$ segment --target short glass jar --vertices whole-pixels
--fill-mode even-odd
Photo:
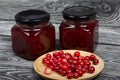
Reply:
[[[41,55],[49,51],[55,50],[55,29],[53,25],[49,22],[50,16],[51,15],[47,12],[43,10],[25,10],[27,11],[22,11],[16,14],[15,16],[16,24],[12,27],[11,31],[12,39],[12,44],[13,50],[15,53],[16,54],[23,58],[28,59],[34,60],[35,59]]]
[[[95,50],[96,46],[95,42],[99,41],[98,40],[98,20],[96,20],[96,11],[92,8],[84,6],[71,6],[73,7],[68,7],[63,10],[62,14],[64,19],[63,20],[59,28],[60,38],[60,45],[62,49],[76,49],[83,50],[87,51],[92,52]]]

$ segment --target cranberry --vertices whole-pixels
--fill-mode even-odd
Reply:
[[[44,71],[45,74],[49,75],[53,72],[52,71],[50,68],[46,67]]]
[[[83,75],[83,71],[81,70],[79,70],[78,75],[79,73],[79,77],[81,77]]]
[[[56,63],[59,61],[55,58],[52,58],[53,62]]]
[[[61,66],[62,70],[68,70],[68,66],[67,65],[63,65]]]
[[[93,66],[91,66],[91,62],[93,65],[97,65],[99,62],[99,61],[96,57],[96,56],[92,54],[89,56],[81,56],[79,51],[74,52],[72,56],[71,54],[67,52],[68,53],[64,53],[64,51],[62,50],[58,52],[54,52],[53,55],[49,54],[46,54],[45,58],[42,59],[43,64],[44,64],[48,67],[46,68],[45,69],[45,74],[51,74],[51,71],[54,71],[59,74],[63,76],[67,76],[68,79],[81,77],[81,76],[85,74],[86,72],[91,74],[95,72],[95,67]]]
[[[78,62],[77,60],[73,60],[72,64],[76,65]]]
[[[83,61],[79,63],[80,65],[84,66],[84,62]]]
[[[84,69],[85,68],[88,70],[90,66],[86,65],[84,65]]]
[[[67,72],[66,71],[62,71],[61,74],[62,76],[66,76],[67,74]]]
[[[66,58],[62,58],[61,61],[62,64],[67,64],[67,59]]]
[[[92,54],[90,56],[90,60],[92,60],[96,59],[96,56]]]
[[[78,51],[74,52],[74,56],[77,57],[81,56],[80,55],[80,53],[81,52]]]
[[[61,74],[63,70],[60,69],[56,72],[60,74]]]
[[[45,65],[45,61],[47,61],[47,58],[43,58],[42,61]]]
[[[59,63],[62,59],[63,58],[58,58]]]
[[[74,72],[76,73],[73,73],[73,78],[78,78],[79,77],[79,73],[78,72]]]
[[[88,62],[90,61],[84,60],[84,64],[86,65],[90,65],[92,63]]]
[[[76,69],[82,70],[80,69],[82,69],[82,65],[77,65]]]
[[[73,61],[73,59],[71,58],[67,61],[70,63],[74,62]]]
[[[63,54],[62,53],[61,58],[65,58],[66,56],[67,55]]]
[[[56,56],[57,59],[62,57],[59,55]]]
[[[62,50],[60,50],[59,53],[60,56],[64,54],[64,51]]]
[[[46,54],[46,59],[51,59],[51,54]]]
[[[67,78],[70,79],[74,76],[73,75],[71,72],[67,74]]]
[[[84,60],[88,60],[89,62],[90,58],[89,56],[85,56],[84,59]]]
[[[55,57],[59,55],[59,53],[58,52],[54,52],[53,55],[53,57]]]
[[[98,59],[94,59],[93,62],[94,65],[96,65],[100,62],[99,61]]]
[[[88,73],[94,73],[95,69],[93,66],[90,66],[88,70]]]
[[[68,68],[67,73],[72,73],[72,71],[73,70],[69,69]]]
[[[48,67],[50,66],[50,62],[51,61],[47,60],[43,63]]]
[[[55,67],[59,66],[55,63],[51,64]]]
[[[60,69],[58,68],[60,67],[56,66],[54,68],[56,72]]]
[[[65,53],[65,58],[67,59],[69,59],[73,56],[69,53]]]
[[[84,67],[81,69],[83,73],[86,73],[87,71],[88,70]]]
[[[84,60],[84,57],[83,56],[79,56],[79,60]]]

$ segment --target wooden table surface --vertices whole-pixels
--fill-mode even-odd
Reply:
[[[74,0],[51,0],[52,1],[47,0],[36,0],[36,2],[33,1],[35,0],[10,0],[0,0],[0,80],[42,80],[36,73],[33,69],[33,62],[35,61],[31,61],[23,59],[15,55],[13,51],[12,52],[11,36],[10,32],[11,28],[15,23],[14,18],[14,16],[17,12],[22,10],[34,8],[35,9],[42,9],[41,7],[51,13],[52,18],[51,19],[52,24],[56,27],[56,38],[58,38],[58,30],[59,24],[62,18],[62,17],[60,14],[60,13],[63,9],[65,7],[72,1],[73,2]],[[107,6],[114,5],[110,7],[112,11],[111,13],[109,10],[109,14],[105,13],[107,12],[101,13],[102,11],[97,15],[100,21],[99,36],[99,42],[96,43],[98,44],[97,48],[94,53],[95,53],[101,57],[102,57],[105,62],[105,67],[103,71],[95,80],[120,80],[120,27],[119,10],[119,6],[115,6],[120,3],[120,1],[119,0],[115,0],[117,1],[115,3],[114,0],[110,0],[111,3],[106,2],[100,3],[100,1],[107,1],[105,0],[98,0],[97,3],[102,6]],[[102,16],[100,14],[106,14]],[[79,0],[75,0],[76,1],[80,1]],[[85,0],[88,4],[87,0]],[[83,1],[84,0],[80,0],[81,1]],[[92,0],[94,1],[96,0]]]

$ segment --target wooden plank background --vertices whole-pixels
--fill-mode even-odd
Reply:
[[[61,11],[66,7],[68,6],[77,5],[85,5],[94,7],[97,11],[97,18],[100,22],[99,36],[99,40],[97,50],[96,48],[95,53],[103,58],[105,62],[105,68],[101,75],[99,76],[100,77],[95,79],[98,80],[120,80],[120,0],[0,0],[0,80],[41,80],[38,75],[34,72],[33,67],[33,61],[31,61],[25,60],[15,55],[12,50],[11,43],[11,36],[10,32],[11,28],[15,23],[14,18],[14,16],[17,12],[28,9],[42,9],[48,11],[51,15],[51,20],[50,20],[55,27],[56,29],[56,36],[57,40],[59,38],[58,29],[60,23],[62,19]]]

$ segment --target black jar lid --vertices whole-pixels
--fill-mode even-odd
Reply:
[[[96,16],[96,11],[92,8],[85,6],[71,6],[73,7],[68,7],[64,9],[62,13],[64,18],[66,19],[79,20],[87,20],[93,18],[97,17]]]
[[[49,21],[50,17],[50,14],[47,12],[43,10],[24,10],[26,11],[22,11],[16,14],[15,17],[16,22],[18,22],[22,24],[39,24],[40,23]]]

